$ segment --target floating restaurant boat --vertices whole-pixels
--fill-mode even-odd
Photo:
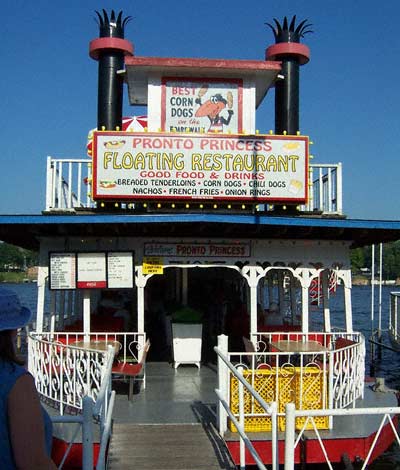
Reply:
[[[236,465],[242,464],[244,455],[247,464],[371,462],[395,440],[397,395],[383,390],[365,378],[365,338],[352,327],[350,248],[400,239],[400,222],[353,220],[343,216],[341,164],[310,164],[309,138],[299,132],[299,69],[310,60],[309,47],[299,42],[308,30],[308,22],[284,21],[271,26],[277,42],[266,49],[265,60],[227,60],[148,57],[134,56],[132,44],[124,38],[125,17],[98,13],[100,36],[90,43],[90,56],[99,62],[99,93],[97,130],[90,135],[90,158],[68,159],[48,158],[46,206],[42,215],[0,216],[0,239],[23,247],[40,249],[36,329],[29,334],[29,365],[41,394],[64,412],[82,409],[82,396],[99,397],[108,363],[114,376],[145,380],[144,355],[161,344],[172,348],[175,368],[201,366],[207,361],[218,364],[217,428]],[[256,110],[271,87],[275,87],[275,133],[261,134],[256,129]],[[122,89],[126,82],[131,106],[148,106],[147,118],[133,119],[135,130],[123,130]],[[339,317],[331,308],[331,299],[340,289],[344,298]],[[125,303],[116,317],[115,295],[125,295]],[[243,431],[251,445],[241,453]],[[164,296],[164,308],[158,311],[153,305]],[[147,393],[150,383],[139,392]],[[49,298],[50,312],[44,309]],[[60,435],[58,445],[67,438]]]

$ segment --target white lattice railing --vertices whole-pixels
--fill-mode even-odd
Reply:
[[[46,203],[46,211],[74,211],[78,208],[93,208],[97,205],[91,198],[92,160],[75,158],[63,159],[47,157]],[[303,210],[328,214],[343,215],[342,194],[342,164],[309,164],[309,202],[300,208]]]
[[[40,395],[59,407],[60,414],[63,414],[66,408],[82,410],[82,399],[86,395],[96,400],[100,390],[103,380],[109,380],[106,376],[107,367],[110,357],[114,355],[113,349],[102,351],[76,347],[59,342],[51,341],[45,335],[37,336],[31,332],[28,337],[28,367],[35,380],[36,387]]]
[[[243,374],[251,385],[255,387],[267,402],[277,401],[279,409],[291,400],[295,403],[298,410],[317,409],[341,409],[354,404],[357,399],[363,396],[365,372],[365,344],[363,336],[359,333],[295,333],[269,332],[263,333],[259,332],[255,336],[254,343],[255,347],[253,353],[250,349],[245,352],[230,352],[228,356],[231,363],[238,367],[243,367]],[[323,347],[319,351],[293,352],[272,350],[271,344],[279,341],[312,342],[319,344]],[[260,413],[259,407],[255,401],[248,403],[245,415],[249,417],[253,417]],[[231,397],[236,393],[235,384],[229,386]],[[322,426],[331,427],[332,423],[326,423],[321,419]]]

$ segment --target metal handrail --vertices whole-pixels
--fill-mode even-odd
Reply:
[[[277,406],[275,402],[267,403],[251,385],[244,379],[242,374],[229,360],[217,346],[213,348],[217,355],[231,372],[238,380],[242,386],[239,395],[239,400],[243,405],[243,387],[245,387],[248,391],[259,403],[265,410],[267,414],[271,416],[272,426],[271,442],[272,448],[272,469],[277,470],[279,462],[277,440]],[[241,446],[245,445],[254,459],[259,469],[264,470],[266,469],[261,460],[257,452],[246,435],[244,428],[244,419],[243,406],[240,406],[240,420],[238,421],[231,411],[229,405],[220,390],[216,389],[215,391],[219,400],[238,430],[240,437]],[[240,461],[241,468],[245,469],[244,452],[241,452]]]
[[[374,437],[367,455],[360,470],[365,470],[369,464],[369,460],[378,441],[386,420],[389,423],[399,446],[400,446],[400,439],[399,434],[392,420],[391,415],[400,415],[400,407],[364,408],[330,409],[308,410],[296,410],[294,403],[287,403],[285,410],[286,423],[285,436],[285,470],[294,470],[294,458],[295,450],[301,439],[308,423],[312,422],[313,428],[325,457],[329,469],[334,470],[330,462],[322,439],[313,419],[314,417],[325,416],[349,416],[372,415],[383,415],[379,428]],[[297,436],[295,432],[296,426],[296,419],[301,417],[306,418],[301,430],[298,431]],[[308,433],[311,430],[307,429]]]

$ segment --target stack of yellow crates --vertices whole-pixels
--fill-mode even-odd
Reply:
[[[314,366],[309,366],[302,368],[292,366],[290,367],[272,367],[265,369],[243,371],[243,376],[253,387],[267,403],[277,401],[278,412],[284,413],[286,404],[291,402],[295,404],[296,408],[306,410],[322,409],[327,397],[327,381],[322,370]],[[271,416],[265,416],[265,410],[250,394],[244,387],[244,409],[245,417],[245,432],[264,432],[271,431],[272,427]],[[238,380],[231,375],[230,388],[230,409],[238,418],[239,410]],[[313,418],[318,429],[328,429],[329,420],[327,416]],[[278,417],[278,427],[281,431],[285,430],[285,417]],[[296,428],[299,429],[304,425],[306,418],[296,418]],[[237,432],[236,426],[229,420],[229,429],[233,432]],[[310,421],[305,428],[310,430],[313,426]]]

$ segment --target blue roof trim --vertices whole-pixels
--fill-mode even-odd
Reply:
[[[353,229],[367,229],[400,230],[400,221],[380,220],[345,219],[312,218],[304,217],[288,217],[245,215],[213,214],[147,214],[141,215],[131,214],[127,215],[115,214],[96,214],[94,215],[0,215],[0,224],[47,224],[51,225],[58,224],[102,224],[106,223],[127,224],[164,223],[199,223],[199,222],[210,223],[243,224],[265,226],[272,226],[283,225],[295,227],[311,227]]]

